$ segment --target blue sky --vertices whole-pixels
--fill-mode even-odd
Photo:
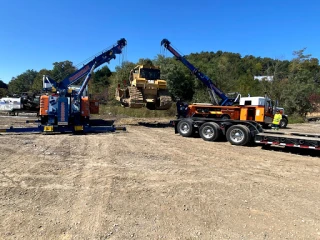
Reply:
[[[293,58],[292,52],[306,47],[306,53],[320,60],[320,1],[276,0],[263,1],[243,0],[199,0],[195,1],[187,0],[142,0],[138,1],[124,0],[93,0],[89,1],[73,0],[0,0],[0,79],[7,83],[14,77],[30,69],[38,71],[44,68],[52,70],[52,63],[67,60],[72,61],[76,65],[100,51],[110,46],[121,38],[126,37],[128,44],[123,56],[111,61],[108,66],[112,70],[121,63],[121,59],[135,62],[140,58],[153,58],[162,52],[159,44],[163,38],[169,39],[174,47],[184,54],[206,51],[216,51],[220,50],[229,52],[240,53],[242,57],[250,55],[283,60]],[[168,51],[167,56],[172,57]]]

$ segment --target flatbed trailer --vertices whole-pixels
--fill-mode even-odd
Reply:
[[[320,150],[320,134],[306,133],[271,131],[265,131],[260,124],[254,121],[230,120],[226,120],[210,118],[195,118],[191,117],[189,118],[181,118],[170,121],[174,127],[176,135],[177,133],[184,137],[190,137],[196,135],[200,135],[201,138],[206,141],[216,141],[221,139],[225,139],[233,145],[246,146],[255,144],[264,145],[275,145],[287,147],[291,147],[315,150]]]
[[[87,124],[79,125],[42,125],[39,120],[31,121],[26,121],[26,123],[40,123],[36,126],[26,127],[16,127],[10,126],[12,127],[0,129],[0,134],[3,133],[42,133],[46,134],[65,133],[79,134],[94,133],[99,133],[114,132],[118,130],[126,131],[126,128],[122,126],[115,126],[113,120],[109,120],[109,121],[101,119],[90,119]]]
[[[278,132],[265,131],[261,133],[258,133],[255,137],[255,143],[260,144],[273,145],[277,145],[287,147],[292,147],[308,149],[320,150],[320,134],[303,133],[299,133],[291,132],[290,133]]]

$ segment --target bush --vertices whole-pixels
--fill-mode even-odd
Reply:
[[[172,118],[176,116],[176,108],[174,103],[171,108],[167,110],[150,110],[146,108],[132,109],[134,108],[125,108],[119,105],[118,101],[117,104],[110,104],[110,103],[105,105],[101,104],[100,107],[100,114],[114,116],[128,117],[153,118],[172,117]]]
[[[304,116],[302,116],[298,114],[293,114],[288,116],[289,124],[291,124],[304,123],[305,121],[305,120]]]

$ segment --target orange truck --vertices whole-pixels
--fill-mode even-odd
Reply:
[[[224,120],[228,119],[239,120],[248,120],[255,121],[265,127],[269,126],[271,124],[276,110],[279,109],[283,116],[279,127],[284,128],[288,125],[288,120],[287,115],[284,114],[284,110],[276,107],[272,100],[266,96],[264,97],[239,97],[239,105],[231,106],[222,106],[210,104],[202,103],[197,103],[189,104],[186,111],[185,117],[197,117],[214,118],[218,118]]]

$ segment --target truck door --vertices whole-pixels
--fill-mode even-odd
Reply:
[[[272,123],[273,119],[273,105],[271,100],[270,99],[266,99],[265,104],[265,113],[264,122],[270,124]]]

